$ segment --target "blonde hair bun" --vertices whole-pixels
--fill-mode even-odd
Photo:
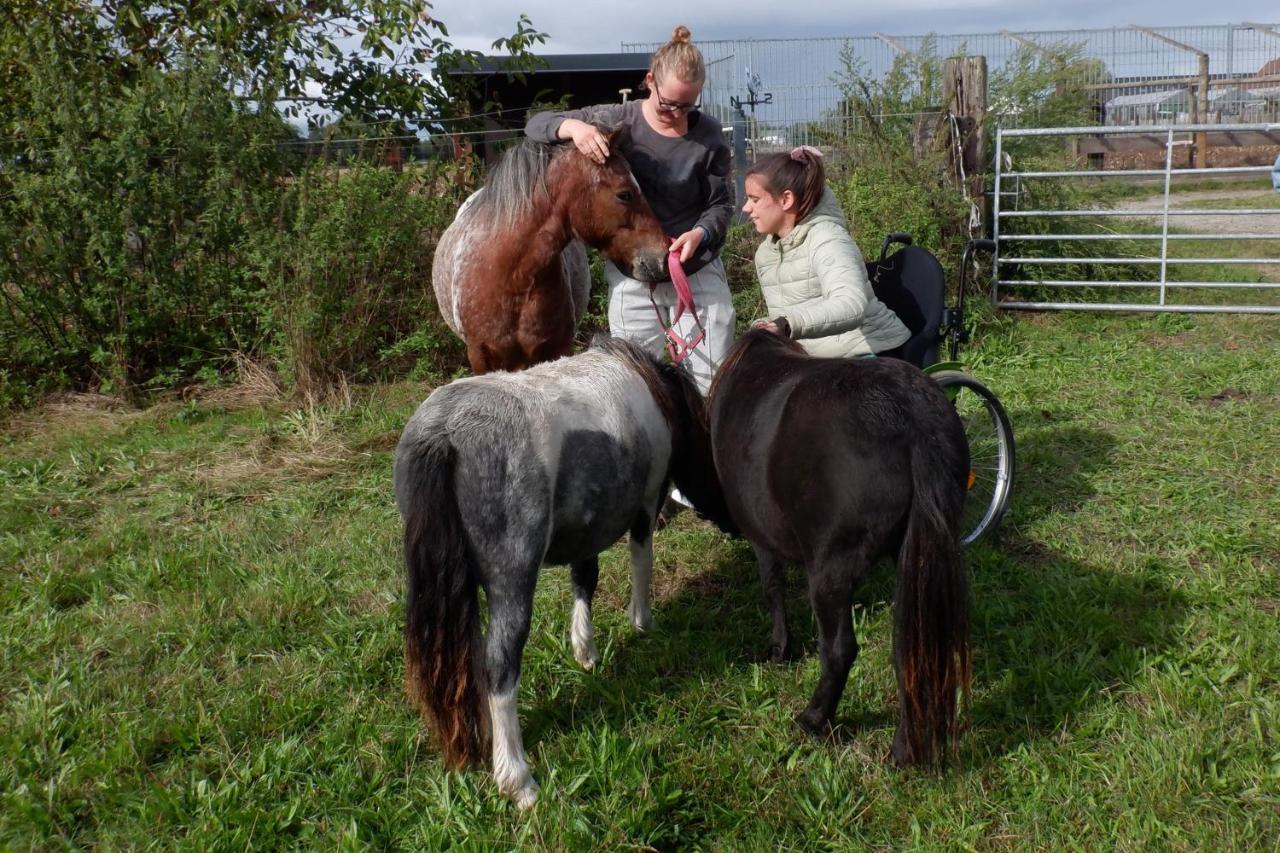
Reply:
[[[683,82],[700,84],[704,82],[706,77],[705,63],[701,53],[692,43],[690,29],[681,25],[674,28],[670,41],[657,49],[651,59],[650,70],[656,77],[666,81],[673,76]]]

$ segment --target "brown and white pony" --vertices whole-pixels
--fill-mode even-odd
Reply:
[[[483,187],[465,202],[437,245],[432,276],[437,301],[446,323],[466,343],[470,366],[477,375],[495,370],[515,370],[570,354],[576,327],[587,307],[590,277],[584,243],[598,249],[621,269],[643,281],[665,279],[668,237],[644,198],[625,160],[616,152],[601,166],[569,144],[547,145],[526,139],[505,154]],[[610,137],[610,151],[618,151],[616,131]]]

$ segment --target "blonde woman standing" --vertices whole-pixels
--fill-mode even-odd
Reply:
[[[712,374],[733,342],[735,315],[720,254],[734,206],[729,182],[730,152],[718,122],[697,109],[706,74],[702,54],[691,42],[690,30],[679,25],[668,42],[655,52],[644,81],[649,93],[646,98],[578,110],[536,113],[528,122],[525,134],[539,142],[571,141],[583,153],[602,163],[609,154],[609,142],[597,126],[620,127],[626,132],[615,138],[621,155],[628,161],[639,187],[678,250],[706,336],[686,360],[701,391],[707,393]],[[661,321],[650,300],[649,284],[636,280],[609,262],[604,269],[609,286],[609,326],[612,335],[631,340],[660,355],[666,338],[663,323],[670,324],[677,297],[670,282],[659,283],[652,296],[663,317]],[[697,323],[687,312],[673,327],[682,338],[692,340],[698,333]]]

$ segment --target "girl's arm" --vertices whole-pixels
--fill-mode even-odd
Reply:
[[[787,314],[794,338],[816,338],[842,333],[858,327],[873,294],[861,253],[851,236],[833,226],[831,232],[813,246],[810,255],[811,271],[818,279],[822,295],[821,300],[801,308],[790,309]]]

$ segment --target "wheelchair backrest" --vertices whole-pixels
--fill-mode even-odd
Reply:
[[[945,275],[942,266],[931,253],[917,246],[911,245],[898,250],[883,260],[867,262],[867,269],[876,297],[896,313],[913,334],[903,348],[905,358],[920,368],[928,366],[938,361],[939,331],[945,308]]]

